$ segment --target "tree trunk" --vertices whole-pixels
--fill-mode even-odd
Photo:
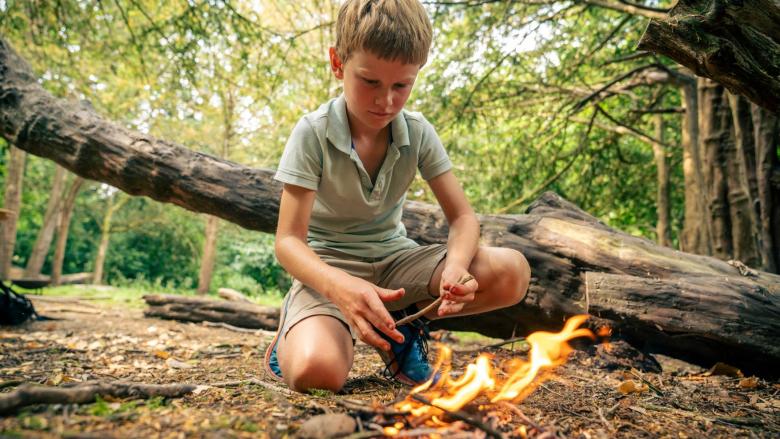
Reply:
[[[66,170],[59,165],[55,165],[56,170],[52,181],[52,185],[46,210],[41,228],[38,234],[26,266],[24,276],[27,278],[39,277],[47,255],[48,254],[61,211],[61,202],[64,195],[63,190],[66,177]]]
[[[745,96],[753,102],[776,113],[780,112],[780,24],[780,3],[774,0],[680,0],[670,12],[667,18],[651,20],[637,48],[647,50],[668,56],[701,76],[710,78],[725,86],[733,93]]]
[[[777,156],[780,149],[780,120],[775,114],[756,106],[752,106],[752,114],[755,138],[756,162],[757,196],[759,208],[759,239],[762,257],[762,269],[771,272],[777,272],[780,264],[780,181],[780,161]]]
[[[204,244],[199,274],[199,278],[197,290],[197,294],[205,294],[209,291],[216,260],[219,223],[218,218],[210,215],[206,217],[204,233]],[[220,89],[219,93],[222,104],[223,128],[222,146],[220,157],[224,159],[229,157],[230,146],[233,136],[233,130],[235,103],[235,98],[232,90],[229,84],[225,90]]]
[[[685,209],[683,230],[680,240],[680,249],[691,253],[711,255],[711,232],[707,218],[709,218],[704,191],[704,178],[702,172],[702,160],[699,147],[699,108],[696,80],[692,78],[686,83],[682,84],[680,88],[685,112],[683,117],[682,130],[683,164]]]
[[[728,199],[732,229],[731,233],[733,248],[733,253],[732,257],[752,267],[761,267],[761,257],[758,246],[758,223],[757,186],[755,168],[755,158],[754,137],[750,104],[744,97],[726,93],[731,112],[732,138],[726,145],[725,167],[728,185]]]
[[[102,284],[103,280],[103,274],[106,256],[110,241],[112,230],[111,230],[113,215],[129,201],[129,197],[121,195],[120,193],[115,193],[110,197],[102,223],[101,228],[101,237],[94,264],[92,283],[96,285]],[[118,196],[120,201],[116,201]]]
[[[615,231],[551,192],[532,205],[527,215],[480,215],[483,244],[518,249],[527,257],[534,273],[528,295],[521,304],[486,314],[436,321],[437,325],[502,337],[526,334],[540,329],[557,330],[565,317],[584,312],[594,313],[594,323],[610,323],[614,334],[650,351],[670,354],[704,365],[724,360],[750,373],[778,374],[780,363],[780,275],[746,271],[714,258],[687,254]],[[109,183],[122,190],[220,217],[250,229],[271,232],[275,230],[281,184],[273,180],[272,170],[252,169],[203,154],[111,124],[71,103],[55,100],[39,86],[25,63],[0,39],[0,123],[0,135],[33,154],[53,160],[81,176]],[[422,244],[447,241],[448,228],[440,207],[406,201],[403,219],[409,237]]]
[[[724,260],[731,259],[732,251],[730,215],[728,201],[728,187],[725,169],[727,143],[732,141],[731,124],[731,117],[725,95],[725,89],[720,85],[708,79],[699,78],[698,82],[699,104],[699,129],[704,185],[708,209],[710,216],[706,219],[712,232],[712,239],[711,243],[712,255]]]
[[[669,171],[665,148],[663,144],[664,136],[663,114],[656,114],[654,117],[655,131],[655,139],[661,141],[652,143],[657,173],[657,192],[656,203],[658,216],[656,225],[657,243],[662,246],[671,247],[670,202]]]
[[[4,207],[9,213],[7,220],[0,222],[0,260],[0,279],[8,279],[10,276],[10,271],[12,263],[16,239],[17,223],[21,206],[22,189],[26,157],[26,152],[22,149],[18,149],[11,144],[9,147],[8,173],[6,177],[4,196]]]
[[[60,218],[54,255],[52,263],[51,285],[55,286],[60,285],[62,273],[62,269],[67,240],[69,232],[70,221],[75,204],[76,197],[84,180],[77,175],[74,179],[68,191],[67,196],[63,202],[62,211]]]
[[[206,294],[209,290],[216,258],[217,243],[219,223],[219,219],[213,216],[207,215],[205,223],[205,235],[203,251],[201,262],[197,292],[199,294]]]

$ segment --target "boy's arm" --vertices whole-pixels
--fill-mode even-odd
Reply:
[[[384,306],[382,302],[396,300],[403,296],[404,290],[386,290],[324,263],[307,244],[307,233],[316,191],[285,183],[281,198],[275,244],[275,249],[278,260],[291,276],[323,295],[339,307],[351,326],[356,329],[361,339],[366,343],[385,350],[391,349],[388,342],[380,337],[373,328],[378,329],[399,342],[403,341],[403,335],[395,329],[394,321]]]
[[[449,232],[447,244],[447,254],[439,288],[439,293],[444,296],[444,300],[437,313],[442,316],[458,312],[462,309],[465,303],[473,300],[478,286],[476,281],[472,280],[463,285],[458,285],[458,280],[468,273],[468,269],[477,251],[480,233],[479,226],[476,216],[454,174],[449,170],[431,179],[428,183],[442,208],[449,225]]]

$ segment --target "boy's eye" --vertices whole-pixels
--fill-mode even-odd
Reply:
[[[398,89],[402,89],[407,87],[408,85],[409,84],[402,83],[398,83],[394,86]]]
[[[364,82],[365,82],[370,85],[378,85],[380,81],[368,79],[367,78],[363,78]]]

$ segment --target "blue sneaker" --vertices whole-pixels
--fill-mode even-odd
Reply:
[[[266,349],[264,357],[264,368],[268,375],[269,375],[274,379],[278,381],[283,381],[282,372],[280,368],[277,356],[277,350],[278,340],[283,328],[284,320],[290,294],[287,294],[280,310],[279,327],[273,339]]]
[[[390,343],[392,353],[378,350],[386,366],[382,374],[387,378],[394,379],[408,385],[415,386],[421,384],[431,378],[433,370],[428,361],[428,346],[429,332],[426,319],[424,317],[396,328],[404,335],[404,343],[398,343],[380,332],[380,335]],[[391,313],[396,320],[400,319],[398,312]]]

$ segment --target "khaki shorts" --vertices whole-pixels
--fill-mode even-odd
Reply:
[[[435,268],[446,255],[446,244],[434,244],[399,251],[387,257],[376,260],[367,259],[328,249],[313,249],[326,264],[385,288],[391,289],[404,288],[405,294],[400,300],[384,303],[389,312],[403,309],[415,303],[433,299],[427,289]],[[293,326],[304,319],[316,315],[324,315],[334,317],[349,327],[353,340],[358,338],[354,328],[350,327],[344,316],[336,305],[317,292],[294,279],[293,284],[287,294],[283,303],[280,324],[280,335],[284,337]]]

